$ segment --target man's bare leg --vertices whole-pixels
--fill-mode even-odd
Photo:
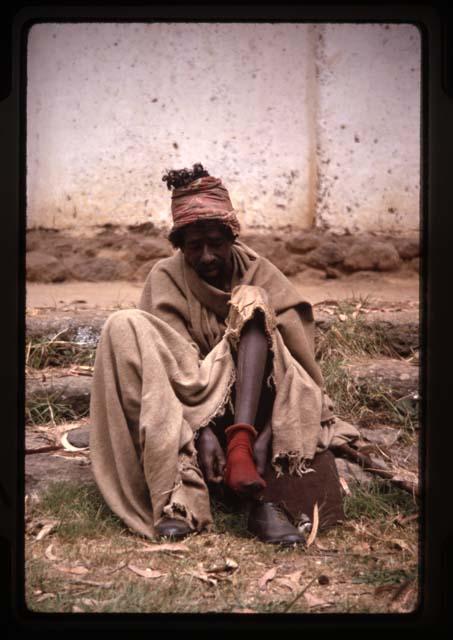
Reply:
[[[253,493],[265,487],[266,483],[257,470],[253,456],[253,450],[252,445],[257,435],[254,425],[261,393],[269,350],[269,346],[264,329],[264,318],[262,313],[256,313],[252,319],[244,326],[239,343],[238,354],[234,424],[226,429],[227,441],[227,454],[225,476],[225,483],[236,492]]]
[[[269,345],[264,330],[264,318],[261,312],[255,314],[251,320],[245,324],[241,334],[238,351],[235,409],[234,417],[235,423],[245,423],[253,425],[256,417],[264,376],[269,349]]]

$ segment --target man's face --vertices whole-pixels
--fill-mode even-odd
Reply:
[[[215,284],[221,281],[231,273],[231,253],[232,241],[225,236],[220,227],[216,222],[209,222],[203,225],[189,226],[185,232],[184,243],[181,249],[187,262],[190,264],[201,278],[212,284]]]

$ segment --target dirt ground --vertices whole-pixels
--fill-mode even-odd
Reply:
[[[333,279],[328,279],[305,272],[299,273],[289,278],[313,305],[330,300],[339,300],[348,298],[363,299],[377,303],[385,301],[402,305],[419,300],[420,280],[418,273],[409,271],[391,273],[371,272],[359,272]],[[138,305],[143,283],[122,280],[109,282],[89,282],[73,281],[58,283],[47,283],[33,282],[27,283],[26,294],[26,309],[45,308],[60,310],[66,308],[103,308],[107,309],[132,307]]]

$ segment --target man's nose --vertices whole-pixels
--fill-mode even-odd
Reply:
[[[201,257],[201,262],[207,264],[211,263],[215,258],[211,251],[207,245],[204,245]]]

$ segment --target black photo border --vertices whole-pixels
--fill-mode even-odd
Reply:
[[[354,627],[380,631],[396,628],[426,631],[434,627],[446,630],[453,627],[449,610],[453,612],[453,598],[450,577],[453,573],[453,521],[450,493],[453,453],[450,421],[453,392],[449,370],[453,361],[449,330],[451,322],[449,312],[451,281],[453,194],[452,152],[453,148],[453,15],[440,5],[423,3],[406,4],[362,2],[338,4],[320,2],[316,4],[184,4],[180,3],[123,5],[107,4],[19,4],[15,10],[1,9],[3,20],[0,29],[0,190],[3,293],[3,334],[1,374],[2,398],[0,460],[0,622],[11,635],[27,637],[35,631],[82,631],[131,633],[147,630],[187,631],[247,629],[316,631],[321,630],[342,631]],[[411,23],[419,28],[422,44],[421,218],[422,255],[420,280],[421,308],[421,381],[422,435],[420,469],[421,490],[420,602],[416,611],[409,614],[288,614],[282,615],[200,614],[44,614],[27,610],[24,597],[24,424],[25,288],[25,139],[26,35],[32,24],[38,22],[138,21],[198,22],[225,21],[282,22],[368,22]]]

